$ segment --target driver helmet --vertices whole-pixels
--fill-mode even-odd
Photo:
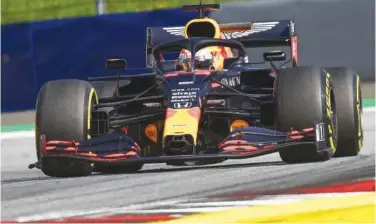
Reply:
[[[202,49],[197,52],[194,59],[195,67],[195,68],[202,69],[207,69],[222,70],[223,68],[223,63],[225,58],[235,57],[234,56],[230,48],[226,47],[222,47],[212,46],[214,47],[210,47],[204,48]],[[178,63],[177,61],[179,67],[185,71],[188,71],[191,67],[191,59],[192,55],[190,51],[185,49],[184,49],[180,52],[179,56]]]
[[[195,68],[200,69],[212,69],[217,70],[222,69],[223,65],[223,59],[229,57],[233,56],[227,53],[229,52],[224,53],[222,52],[227,50],[220,48],[222,47],[208,47],[202,49],[197,52],[194,59],[195,67]],[[185,49],[184,49],[180,52],[179,57],[177,63],[178,68],[182,70],[187,71],[191,68],[191,60],[192,56],[190,51]]]
[[[182,49],[179,55],[177,62],[177,70],[179,70],[188,71],[191,67],[191,52],[189,50],[183,49]]]

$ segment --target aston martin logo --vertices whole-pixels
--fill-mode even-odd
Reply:
[[[251,35],[256,33],[263,32],[264,32],[271,29],[275,27],[279,22],[260,22],[256,23],[253,23],[252,25],[252,29],[250,30],[238,32],[223,32],[224,38],[225,39],[234,39],[243,37]]]
[[[251,30],[236,32],[222,32],[223,36],[223,39],[235,39],[248,36],[256,33],[263,32],[264,32],[271,29],[275,27],[279,22],[278,21],[276,22],[257,22],[252,24],[252,28]],[[184,37],[184,31],[185,27],[184,26],[181,26],[177,27],[164,27],[163,29],[167,32],[173,35],[180,36]]]
[[[182,27],[165,27],[162,29],[169,33],[173,35],[179,36],[183,36],[184,38],[184,31],[185,27],[184,26]]]

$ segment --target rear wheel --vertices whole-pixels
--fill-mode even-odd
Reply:
[[[345,68],[325,68],[330,74],[332,78],[334,93],[336,97],[336,101],[338,126],[338,146],[334,156],[338,157],[347,156],[356,156],[362,148],[363,140],[363,133],[361,117],[362,108],[360,82],[360,77],[355,71]]]
[[[36,152],[38,160],[40,160],[40,156],[41,141],[39,137],[42,134],[46,136],[46,141],[53,140],[71,140],[80,141],[90,139],[91,117],[92,105],[98,103],[98,98],[95,90],[89,82],[80,80],[68,80],[57,80],[48,82],[43,85],[38,95],[36,109]],[[64,160],[58,163],[52,160],[42,160],[42,170],[46,175],[58,177],[77,176],[84,176],[89,175],[92,171],[91,165],[87,163],[72,163]]]
[[[324,69],[307,67],[295,67],[278,71],[278,76],[276,80],[275,87],[276,94],[275,98],[276,102],[276,128],[283,131],[290,131],[291,129],[300,130],[314,127],[315,123],[323,122],[325,127],[326,139],[328,143],[327,149],[318,151],[316,145],[308,146],[296,146],[280,150],[279,154],[282,160],[288,163],[310,162],[330,160],[337,148],[337,128],[336,105],[333,92],[331,76]]]

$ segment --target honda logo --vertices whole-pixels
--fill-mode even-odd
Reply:
[[[173,104],[174,108],[190,108],[192,106],[192,102],[183,102],[181,103],[175,103]]]

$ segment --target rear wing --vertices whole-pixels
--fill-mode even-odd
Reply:
[[[232,39],[241,42],[246,48],[265,47],[270,47],[287,46],[291,47],[291,54],[293,62],[293,66],[297,66],[298,61],[297,54],[297,36],[295,32],[295,24],[293,20],[282,20],[278,21],[270,21],[250,22],[251,26],[251,29],[240,31],[221,31],[221,35],[223,39]],[[185,39],[184,34],[185,26],[179,26],[175,27],[147,27],[146,50],[146,63],[147,67],[151,67],[153,64],[153,57],[151,53],[153,46],[166,42],[182,39]],[[231,23],[227,24],[219,24],[220,27],[226,27],[237,26],[237,23]]]

